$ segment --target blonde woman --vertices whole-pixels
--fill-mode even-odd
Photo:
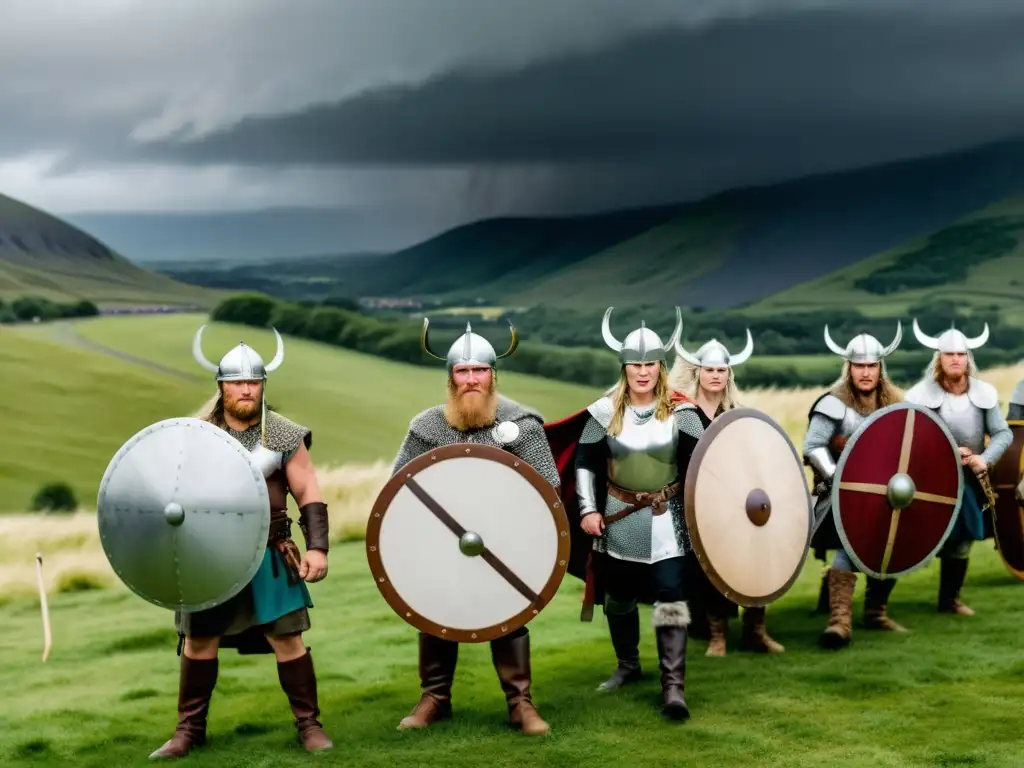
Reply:
[[[638,602],[653,603],[652,621],[656,635],[662,684],[663,714],[678,721],[690,716],[683,694],[689,609],[684,597],[684,557],[690,546],[682,506],[682,482],[693,450],[703,430],[695,409],[672,404],[666,358],[682,331],[681,311],[676,307],[677,325],[667,344],[643,324],[619,342],[610,331],[611,307],[605,313],[602,330],[605,343],[620,355],[621,371],[618,384],[589,406],[576,453],[576,492],[582,529],[593,538],[594,566],[604,594],[603,606],[618,664],[612,676],[598,688],[611,691],[640,679]]]
[[[735,356],[719,341],[712,339],[691,355],[681,344],[676,344],[677,360],[673,372],[673,380],[679,392],[695,403],[695,411],[705,430],[718,415],[739,406],[733,367],[746,361],[754,351],[752,337],[748,329],[746,347]],[[710,581],[697,562],[688,571],[692,588],[691,595],[705,607],[709,639],[707,656],[719,657],[726,655],[729,616],[738,616],[738,606],[720,594]],[[739,649],[758,652],[783,653],[785,648],[769,636],[765,628],[765,607],[745,609],[743,613],[743,629]]]

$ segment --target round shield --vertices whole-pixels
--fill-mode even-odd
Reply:
[[[130,438],[112,458],[103,476],[97,499],[98,526],[103,550],[115,573],[132,591],[153,604],[184,612],[195,612],[217,606],[238,594],[251,580],[261,564],[267,544],[270,520],[270,503],[266,481],[241,444],[222,429],[197,418],[173,418],[155,423]]]
[[[460,443],[437,448],[410,461],[383,487],[371,511],[366,536],[367,557],[375,583],[386,601],[399,616],[421,631],[442,638],[471,643],[489,641],[515,631],[533,619],[553,598],[566,572],[570,550],[569,524],[557,490],[525,461],[507,451],[488,445]]]
[[[702,435],[689,462],[684,489],[685,516],[695,555],[710,580],[726,598],[746,607],[764,606],[782,596],[798,578],[809,547],[814,514],[801,459],[785,431],[765,413],[751,408],[736,408],[716,417]]]
[[[1016,491],[1024,476],[1024,421],[1014,420],[1008,422],[1014,436],[1011,445],[989,472],[992,485],[997,495],[993,524],[996,545],[1006,568],[1016,578],[1024,582],[1024,507],[1016,496]]]
[[[880,409],[867,418],[851,437],[837,464],[832,487],[832,508],[837,531],[844,548],[852,561],[862,572],[878,579],[893,579],[916,570],[932,558],[951,533],[959,510],[963,492],[963,479],[958,446],[945,425],[928,410],[909,402],[901,402]]]

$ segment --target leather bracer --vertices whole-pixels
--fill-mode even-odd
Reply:
[[[300,507],[299,525],[305,538],[307,550],[319,550],[325,553],[329,552],[329,523],[327,505],[322,502],[311,502]]]

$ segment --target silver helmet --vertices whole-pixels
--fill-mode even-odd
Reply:
[[[275,370],[282,363],[284,356],[283,340],[277,330],[273,329],[277,344],[276,353],[270,363],[265,365],[261,356],[252,348],[241,341],[221,358],[219,365],[215,365],[206,358],[201,348],[201,337],[206,326],[202,325],[196,332],[193,342],[193,357],[205,369],[216,374],[216,381],[267,381],[268,373]]]
[[[428,334],[429,320],[425,316],[421,334],[421,345],[424,351],[433,358],[445,361],[448,372],[450,375],[455,365],[462,364],[481,365],[495,368],[497,361],[514,353],[519,343],[518,331],[510,322],[511,343],[507,351],[500,355],[496,354],[494,348],[486,339],[472,331],[471,325],[468,321],[465,332],[450,346],[446,357],[442,357],[434,353],[430,347]]]
[[[619,342],[612,334],[610,328],[610,317],[614,307],[609,307],[605,312],[602,325],[602,332],[605,343],[614,351],[619,353],[620,364],[650,362],[659,362],[666,365],[666,355],[679,340],[682,330],[682,320],[681,309],[676,306],[676,326],[667,343],[663,343],[660,337],[646,326],[645,322],[641,320],[641,327],[628,334],[623,342]]]
[[[952,326],[936,338],[929,336],[922,331],[915,317],[913,324],[913,329],[918,341],[924,346],[942,353],[967,353],[984,345],[989,338],[989,329],[987,321],[982,332],[978,337],[970,338]]]
[[[722,367],[727,368],[744,363],[751,355],[753,350],[753,342],[751,333],[747,328],[747,339],[745,347],[736,355],[731,354],[725,345],[713,338],[698,349],[696,353],[690,354],[677,339],[675,346],[676,354],[688,363],[700,367],[707,367],[711,368]]]
[[[898,320],[896,334],[892,342],[887,346],[883,346],[880,341],[870,334],[862,333],[850,340],[845,349],[836,344],[830,335],[827,324],[824,329],[825,342],[831,351],[850,363],[857,364],[868,364],[879,363],[899,346],[902,338],[902,325]]]

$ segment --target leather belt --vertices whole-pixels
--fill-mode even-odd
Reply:
[[[649,492],[631,491],[620,487],[609,481],[607,485],[607,494],[627,504],[632,502],[631,506],[603,518],[606,525],[616,522],[641,509],[648,507],[652,508],[652,514],[656,516],[663,514],[668,508],[668,501],[678,495],[681,488],[681,483],[675,483],[667,485],[657,491]]]

